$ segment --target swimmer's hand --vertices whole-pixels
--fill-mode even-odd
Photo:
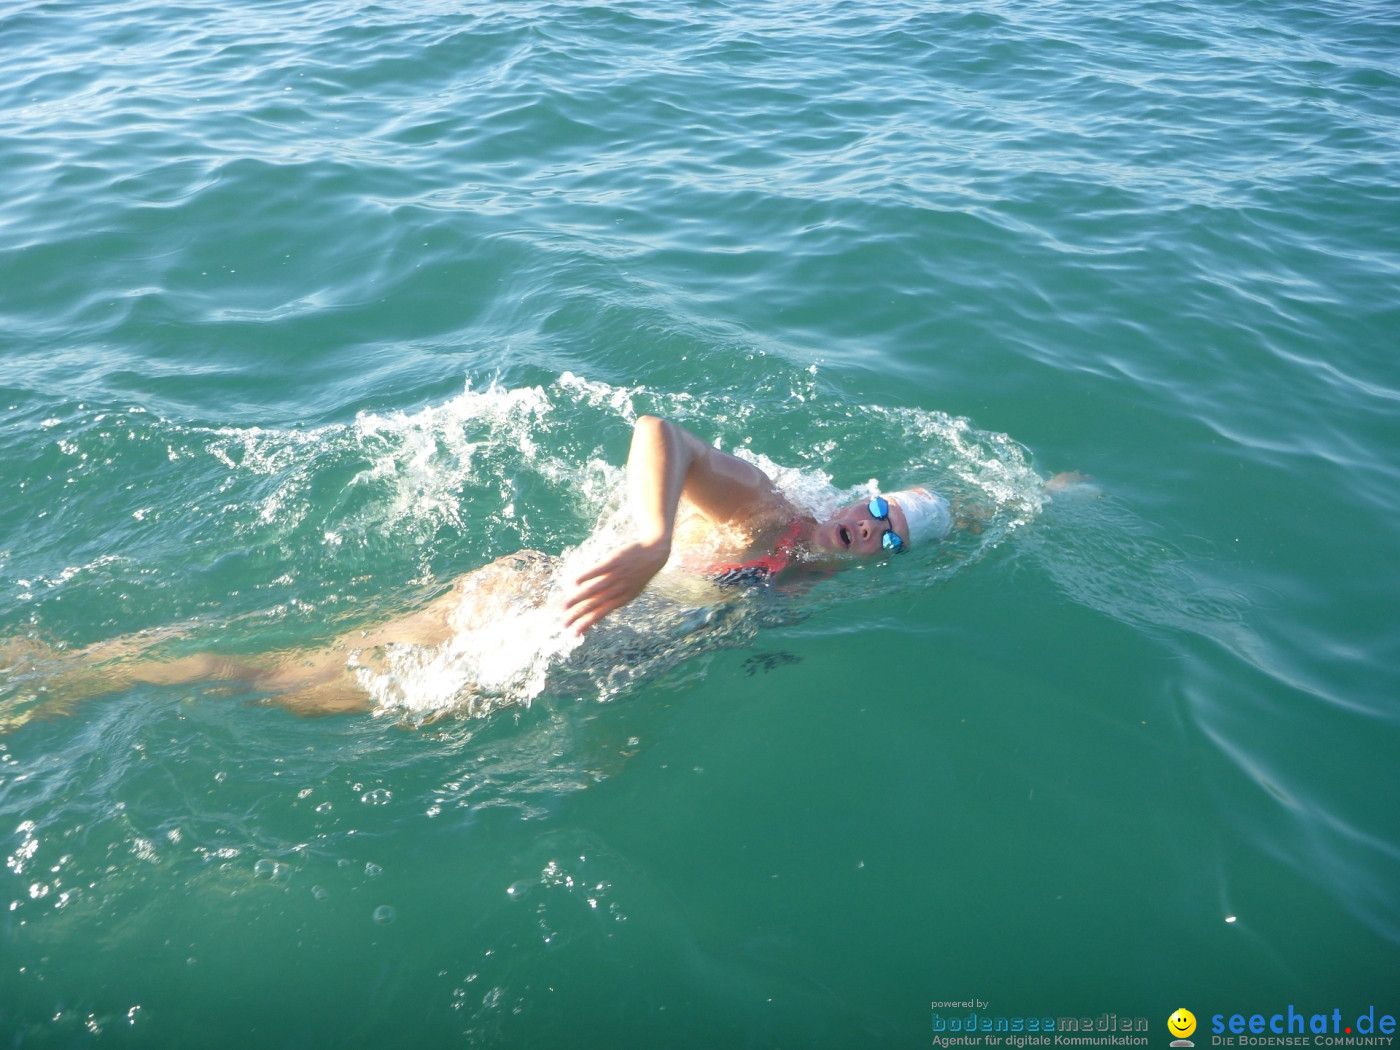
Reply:
[[[634,600],[666,563],[670,555],[670,541],[633,542],[617,550],[607,559],[576,577],[572,589],[565,602],[564,627],[580,636],[609,614]]]

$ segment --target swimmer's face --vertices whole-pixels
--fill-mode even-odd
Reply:
[[[821,550],[865,556],[885,553],[882,546],[882,537],[892,528],[907,545],[909,541],[907,522],[902,511],[896,503],[889,502],[889,520],[879,520],[871,516],[868,505],[870,500],[866,499],[841,508],[832,517],[816,526],[811,537],[811,546]]]

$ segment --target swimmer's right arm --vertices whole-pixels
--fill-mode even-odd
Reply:
[[[565,604],[565,626],[581,634],[609,614],[634,599],[669,559],[678,503],[682,494],[710,519],[718,521],[746,521],[782,510],[786,503],[768,477],[755,466],[712,447],[678,424],[652,416],[641,416],[635,425],[627,466],[629,501],[640,538],[614,552],[609,558],[579,576]]]

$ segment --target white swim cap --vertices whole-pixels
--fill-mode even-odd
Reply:
[[[953,522],[949,505],[946,499],[921,487],[886,494],[886,499],[896,503],[904,513],[908,526],[910,545],[928,540],[940,540],[951,530]]]

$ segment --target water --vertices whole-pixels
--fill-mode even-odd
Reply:
[[[540,623],[434,671],[496,682],[469,712],[420,679],[369,714],[306,719],[217,684],[133,687],[56,710],[44,674],[11,669],[0,685],[0,1032],[11,1045],[928,1046],[930,1002],[981,998],[990,1016],[1143,1015],[1158,1047],[1173,1009],[1213,1013],[1400,1013],[1400,810],[1397,799],[1396,280],[1400,272],[1400,19],[1382,2],[1132,3],[454,5],[15,3],[0,12],[0,492],[0,636],[68,650],[140,631],[234,654],[312,644],[417,607],[459,575],[523,547],[586,559],[590,531],[615,515],[631,420],[660,412],[768,466],[810,506],[929,478],[985,508],[989,527],[904,560],[845,571],[801,595],[695,596],[680,578],[615,630],[653,631],[640,645],[565,655]],[[1041,505],[1038,480],[1065,469],[1091,474],[1094,488]]]

